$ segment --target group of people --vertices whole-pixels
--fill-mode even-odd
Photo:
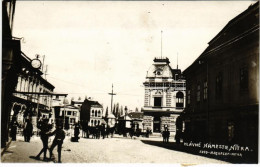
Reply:
[[[31,119],[26,119],[24,124],[22,125],[21,125],[15,120],[11,122],[11,135],[12,141],[16,141],[17,129],[19,128],[23,128],[23,134],[25,143],[26,142],[30,142],[30,140],[33,134],[33,126],[30,120]]]
[[[169,142],[170,132],[167,127],[166,127],[164,131],[162,132],[163,140],[164,143],[168,143]]]
[[[46,156],[48,148],[48,143],[49,137],[55,135],[55,137],[49,149],[50,159],[53,159],[53,155],[52,152],[55,147],[58,146],[58,162],[61,163],[61,150],[63,142],[63,141],[65,138],[65,131],[64,131],[61,123],[58,123],[56,126],[56,131],[55,129],[52,133],[51,130],[51,128],[49,124],[48,123],[49,120],[47,119],[42,119],[44,120],[40,120],[37,126],[40,130],[40,137],[43,144],[43,147],[39,153],[36,157],[36,159],[40,159],[41,154],[44,153],[44,160],[47,160],[47,156]]]

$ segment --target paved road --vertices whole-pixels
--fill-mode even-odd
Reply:
[[[66,137],[62,150],[62,162],[65,163],[167,163],[190,164],[203,164],[207,163],[227,164],[227,162],[222,161],[194,155],[182,152],[172,150],[147,144],[141,141],[144,140],[151,140],[158,141],[162,139],[158,138],[135,138],[137,139],[124,138],[119,136],[115,136],[115,138],[97,139],[87,139],[83,138],[78,142],[70,142],[69,137]],[[18,135],[18,141],[12,142],[9,148],[1,158],[2,162],[26,162],[41,163],[45,161],[40,160],[36,160],[29,157],[34,156],[41,150],[42,145],[39,137],[33,137],[30,143],[24,142],[22,137]],[[57,158],[57,153],[55,149],[54,153]],[[53,163],[51,160],[49,163]]]

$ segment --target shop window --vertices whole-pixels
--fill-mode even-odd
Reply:
[[[154,97],[154,107],[161,107],[162,105],[162,97]]]
[[[240,69],[240,90],[247,90],[248,88],[248,69],[245,67],[244,67]]]
[[[70,121],[71,124],[75,124],[75,118],[71,118]]]
[[[184,100],[184,94],[181,92],[177,92],[176,97],[177,102],[176,103],[176,108],[183,108]]]

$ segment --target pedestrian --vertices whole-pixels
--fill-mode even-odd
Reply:
[[[106,129],[105,124],[102,124],[101,129],[101,134],[103,138],[104,139],[105,139],[106,131]]]
[[[80,130],[79,131],[79,126],[76,122],[74,130],[74,137],[76,142],[78,142]]]
[[[58,124],[56,130],[48,134],[50,136],[55,135],[55,137],[53,141],[49,151],[50,151],[50,158],[53,158],[53,156],[52,152],[55,147],[58,146],[57,148],[58,154],[58,163],[61,163],[61,152],[63,141],[65,138],[65,132],[62,127],[63,126]]]
[[[17,128],[19,125],[15,119],[13,122],[12,120],[11,127],[11,135],[12,141],[16,141]]]
[[[167,142],[166,141],[166,131],[165,129],[162,133],[163,139],[163,143]]]
[[[24,134],[24,138],[25,142],[30,142],[30,139],[32,135],[33,130],[33,126],[30,120],[31,119],[26,119],[26,121],[24,127],[24,132],[23,130]]]
[[[47,153],[48,145],[48,140],[49,138],[48,133],[50,129],[50,125],[49,127],[48,122],[50,120],[46,119],[42,119],[44,120],[40,120],[38,123],[37,128],[41,129],[40,130],[40,137],[43,144],[43,147],[39,153],[36,157],[36,159],[40,159],[40,156],[43,152],[44,154],[44,159],[42,160],[47,160],[46,153]]]
[[[169,132],[168,128],[166,128],[166,134],[165,135],[166,139],[166,143],[169,143],[170,131]]]

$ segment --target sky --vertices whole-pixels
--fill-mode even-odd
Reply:
[[[68,93],[68,99],[74,97],[74,99],[91,97],[110,109],[111,97],[107,94],[111,91],[112,83],[115,91],[114,102],[126,107],[134,111],[136,107],[140,110],[144,103],[144,90],[143,83],[145,80],[146,73],[152,64],[155,57],[168,57],[172,68],[177,68],[177,54],[178,56],[178,67],[183,71],[205,50],[210,40],[215,37],[228,22],[247,8],[256,1],[212,1],[208,2],[204,1],[143,1],[139,2],[135,1],[130,2],[114,1],[76,1],[17,1],[14,21],[13,34],[14,37],[25,38],[21,43],[21,49],[26,55],[32,59],[38,54],[41,55],[41,60],[45,54],[44,65],[48,65],[46,79],[55,86],[54,92],[61,93]]]

